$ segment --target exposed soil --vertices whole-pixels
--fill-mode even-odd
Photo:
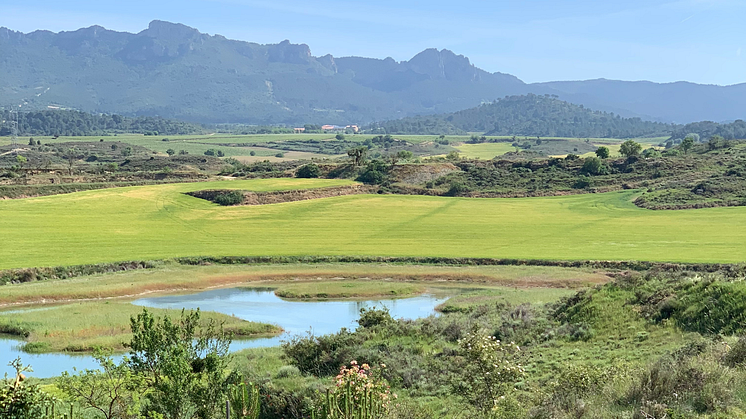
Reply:
[[[374,194],[379,192],[379,186],[357,185],[346,186],[325,188],[299,190],[260,192],[241,191],[244,196],[243,202],[237,205],[264,205],[307,200],[349,195],[364,194]],[[221,190],[206,190],[202,191],[189,192],[188,195],[213,202],[216,202],[216,197],[231,191]]]

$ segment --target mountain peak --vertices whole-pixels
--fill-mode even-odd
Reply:
[[[462,55],[457,55],[451,51],[446,49],[440,50],[436,48],[429,48],[416,55],[407,63],[410,68],[417,73],[426,74],[432,78],[436,79],[457,80],[477,80],[479,76],[478,70],[473,66],[468,58]]]
[[[196,29],[183,24],[158,20],[154,20],[149,23],[148,28],[140,33],[141,34],[155,38],[162,38],[175,40],[178,39],[191,39],[202,34]]]

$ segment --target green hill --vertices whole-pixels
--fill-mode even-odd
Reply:
[[[426,134],[430,135],[449,134],[462,134],[468,132],[481,132],[491,136],[512,135],[550,137],[601,138],[613,137],[621,138],[670,135],[676,125],[645,121],[639,118],[624,118],[615,114],[590,110],[581,105],[576,105],[560,100],[555,96],[530,94],[521,96],[511,96],[473,108],[446,114],[412,117],[373,124],[368,128],[375,132],[391,134]]]

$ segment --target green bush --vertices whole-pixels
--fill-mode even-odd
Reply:
[[[369,309],[363,308],[360,311],[360,317],[357,321],[360,326],[365,328],[369,328],[381,325],[385,325],[390,323],[394,321],[389,312],[388,308],[384,307],[380,309],[374,307]]]
[[[300,167],[296,173],[296,178],[316,178],[320,177],[321,173],[321,169],[318,165],[314,163],[310,163]]]
[[[223,206],[227,206],[238,205],[242,203],[244,199],[244,194],[240,191],[227,191],[216,194],[213,200],[216,203]]]
[[[585,173],[593,175],[603,175],[608,173],[608,167],[604,163],[599,157],[589,157],[585,159],[582,170]]]

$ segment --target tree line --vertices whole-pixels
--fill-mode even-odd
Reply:
[[[119,133],[132,133],[150,135],[171,135],[200,133],[204,131],[203,127],[196,124],[157,117],[142,116],[136,117],[128,117],[119,115],[97,114],[68,110],[47,110],[43,111],[22,112],[18,113],[18,131],[20,135],[57,136],[78,136],[101,135]],[[4,121],[0,128],[0,136],[6,136],[12,134],[9,124],[11,112],[3,110],[0,114],[0,121]]]

